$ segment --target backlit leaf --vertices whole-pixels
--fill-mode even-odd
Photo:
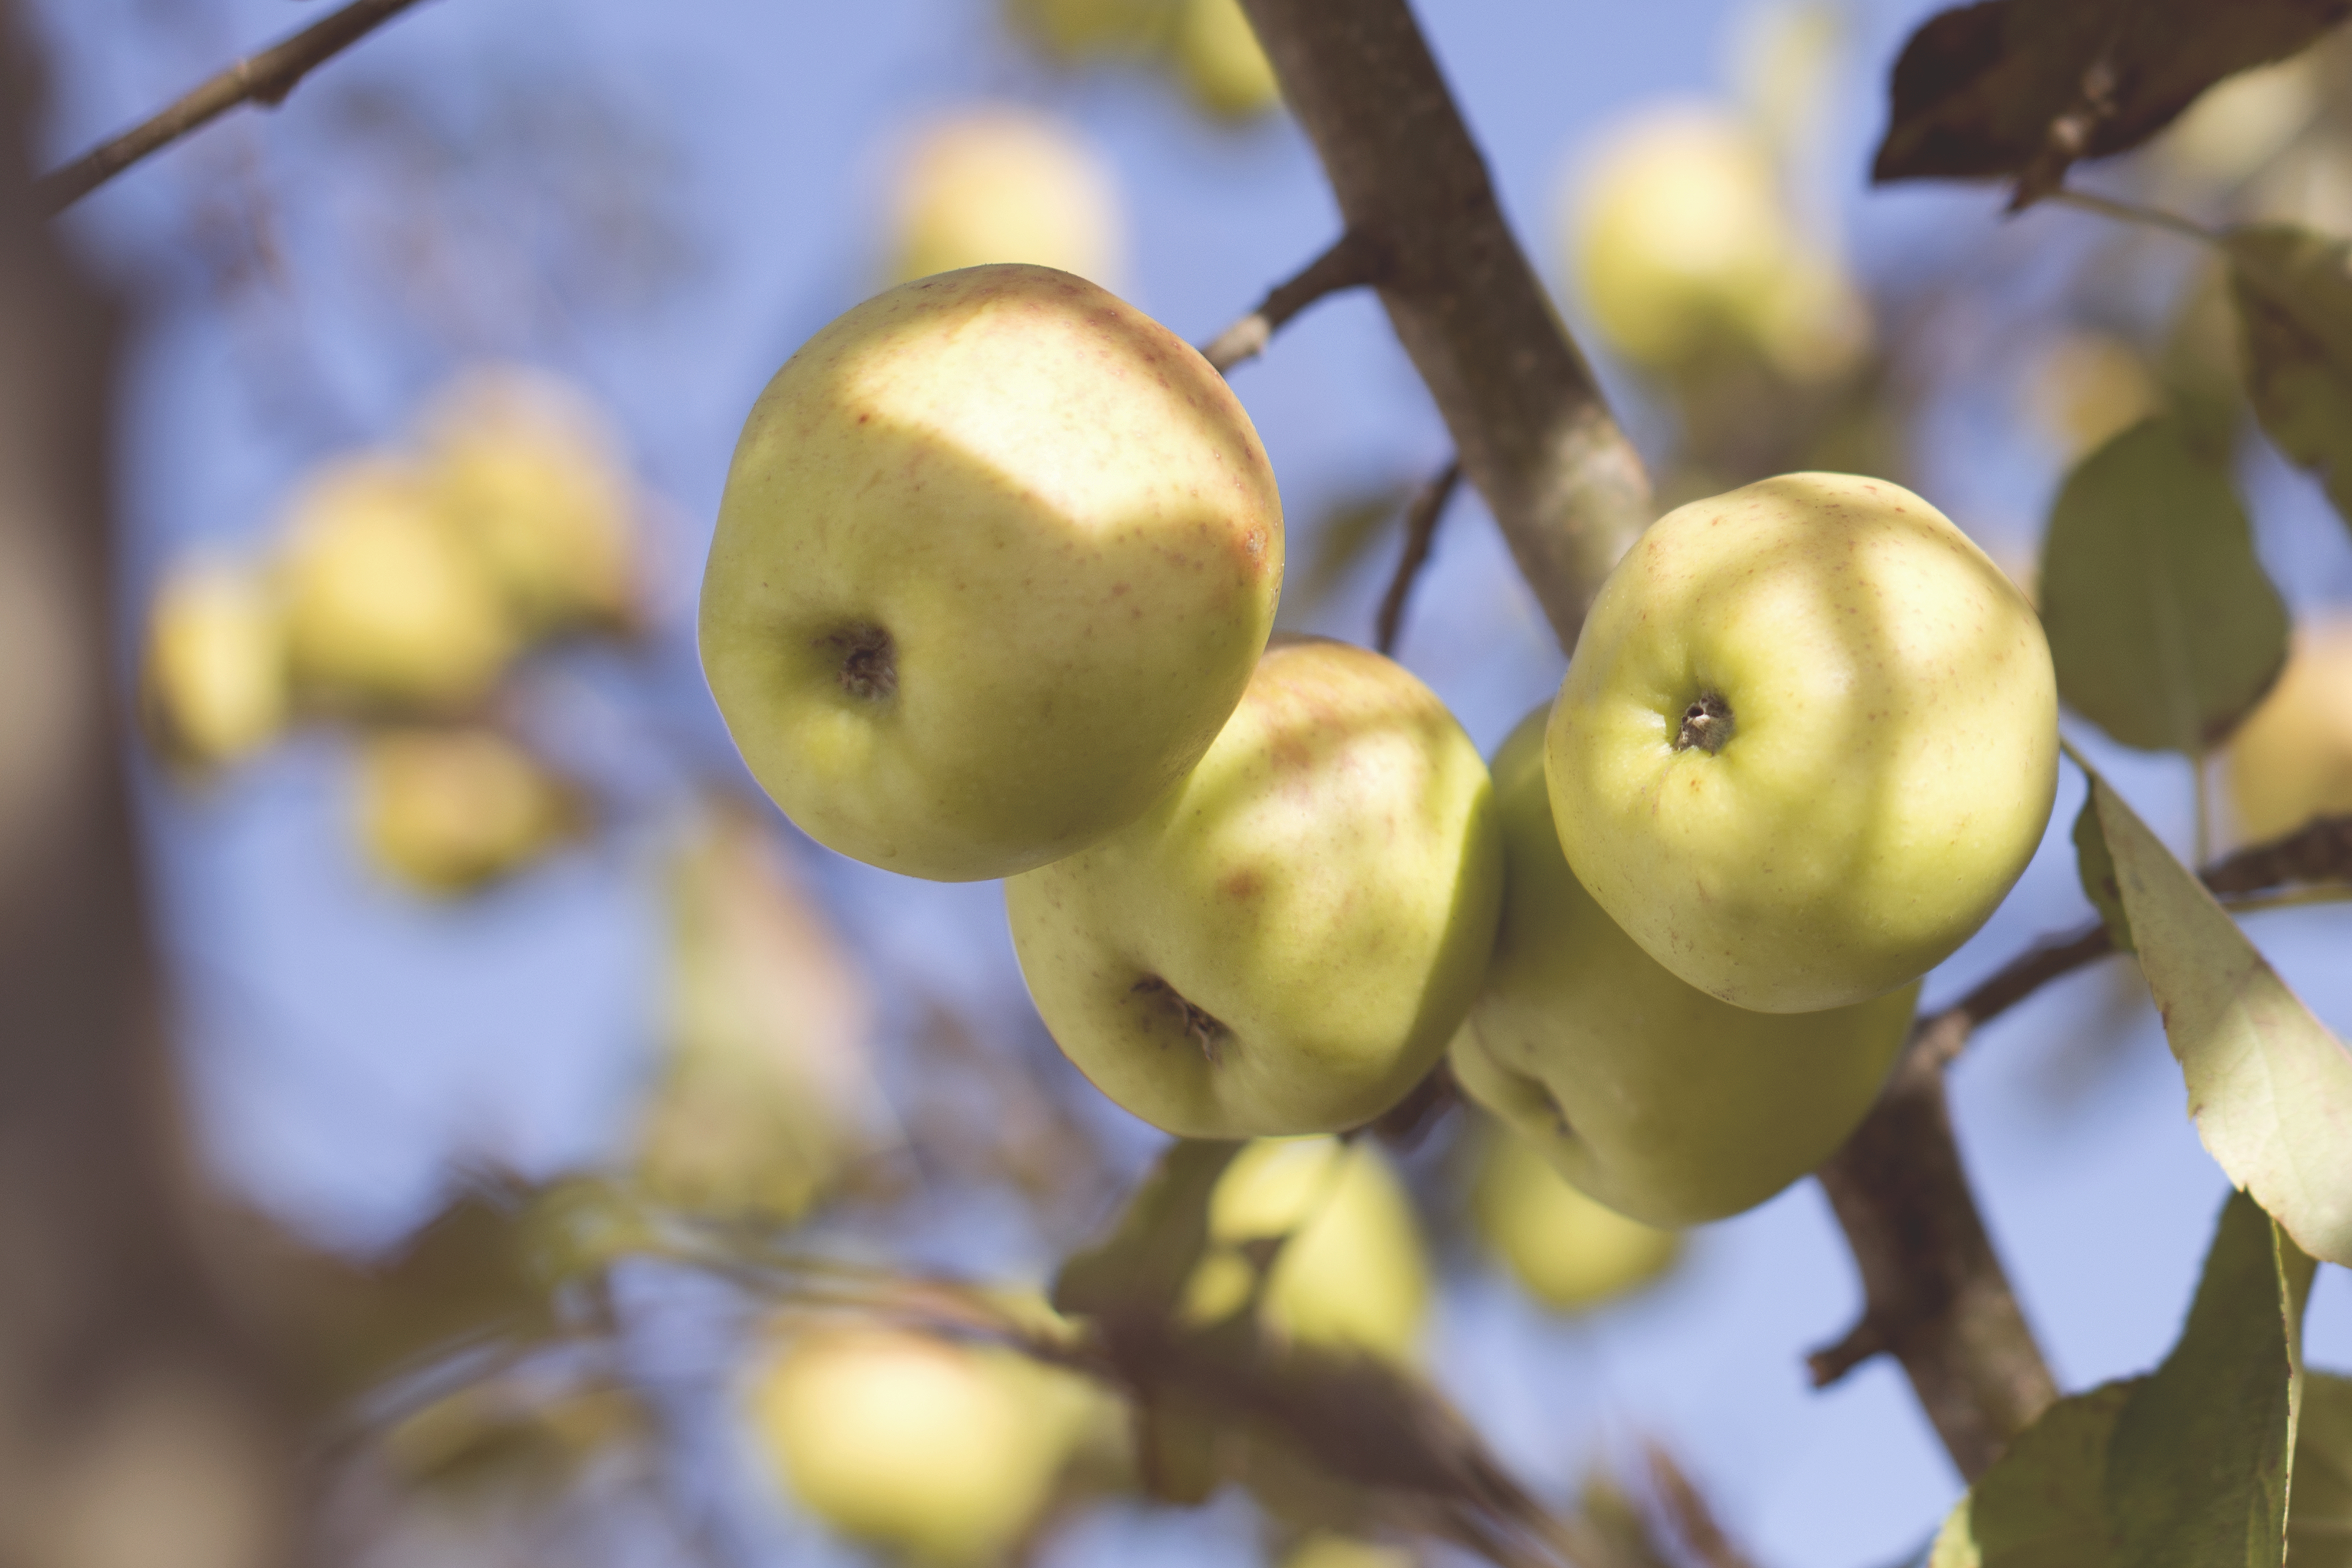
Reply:
[[[2040,573],[2042,609],[2063,700],[2126,746],[2198,755],[2226,736],[2273,681],[2285,662],[2290,622],[2283,603],[2254,556],[2249,525],[2226,469],[2168,418],[2137,424],[2096,450],[2071,473],[2053,509]]]
[[[2095,800],[2087,795],[2071,833],[2077,855],[2078,878],[2085,894],[2096,909],[2118,952],[2133,952],[2129,921],[2122,904],[2113,859],[2098,823]]]
[[[2105,1568],[2109,1561],[2105,1499],[2108,1445],[2118,1416],[2140,1379],[2108,1384],[2057,1402],[2019,1436],[1948,1518],[1935,1545],[1927,1568]]]
[[[1937,14],[1912,35],[1892,73],[1890,124],[1874,163],[1873,180],[2018,175],[2017,205],[2023,205],[2057,188],[2072,163],[2136,147],[2174,119],[2209,86],[2241,70],[2293,55],[2352,12],[2352,0],[1986,0]]]
[[[2136,1384],[2117,1417],[2108,1451],[2105,1491],[2115,1568],[2209,1568],[2215,1563],[2277,1564],[2284,1558],[2288,1471],[2294,1440],[2295,1367],[2292,1350],[2315,1267],[2243,1193],[2232,1194],[2224,1207],[2183,1334],[2157,1373]]]
[[[2306,1373],[2297,1429],[2288,1528],[2289,1559],[2294,1568],[2352,1568],[2352,1377]]]
[[[2352,245],[2288,225],[2259,225],[2231,230],[2223,238],[2240,322],[2242,354],[2248,396],[2265,432],[2288,459],[2321,477],[2338,514],[2352,521]]]
[[[2107,784],[2094,774],[2092,792],[2145,976],[2163,1018],[2168,1042],[2182,1068],[2200,1139],[2227,1174],[2273,1216],[2306,1254],[2352,1265],[2352,1053],[2294,995],[2228,915]]]

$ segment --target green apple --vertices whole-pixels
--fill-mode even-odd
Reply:
[[[1759,1204],[1832,1154],[1869,1110],[1909,1029],[1917,984],[1846,1007],[1808,1015],[1774,1015],[1734,1006],[1686,984],[1643,951],[1587,892],[1562,855],[1547,786],[1545,713],[1540,708],[1519,724],[1495,757],[1496,802],[1506,847],[1506,898],[1492,962],[1471,1022],[1452,1046],[1452,1067],[1466,1092],[1536,1145],[1577,1188],[1622,1214],[1656,1226],[1679,1226],[1723,1217]]]
[[[1386,1156],[1370,1141],[1315,1137],[1255,1140],[1238,1152],[1213,1192],[1209,1211],[1209,1247],[1187,1286],[1183,1310],[1191,1321],[1213,1323],[1246,1302],[1255,1274],[1243,1249],[1250,1243],[1286,1237],[1265,1283],[1260,1319],[1267,1331],[1305,1343],[1364,1350],[1396,1362],[1413,1359],[1427,1317],[1432,1290],[1429,1264],[1410,1196]]]
[[[983,264],[1016,262],[1049,267],[1110,287],[1118,280],[1124,247],[1124,223],[1111,170],[1072,127],[1024,107],[1002,104],[974,108],[932,121],[920,131],[903,155],[896,175],[891,216],[889,281],[897,283]]]
[[[310,478],[293,501],[280,576],[293,677],[305,696],[331,707],[396,710],[464,709],[482,700],[518,646],[518,629],[482,557],[443,508],[426,477],[404,460],[373,453],[330,464]]]
[[[2242,841],[2260,841],[2291,832],[2318,814],[2352,812],[2352,621],[2334,620],[2302,628],[2278,680],[2228,741],[2225,782],[2235,829]]]
[[[1002,1349],[951,1343],[901,1329],[861,1326],[825,1328],[795,1334],[755,1373],[747,1402],[751,1424],[778,1479],[808,1512],[845,1536],[886,1548],[917,1563],[957,1565],[998,1563],[1037,1520],[1101,1395],[1081,1379]]]
[[[1546,767],[1560,845],[1582,885],[1642,948],[1689,984],[1743,1007],[1790,1014],[1846,1005],[1892,991],[1926,973],[1982,925],[2033,855],[2053,806],[2058,752],[2055,685],[2048,647],[2033,608],[1995,563],[1920,497],[1883,479],[1805,472],[1769,479],[1682,507],[1652,525],[1606,580],[1585,623],[1549,721]]]
[[[1433,1066],[1470,1005],[1485,970],[1501,891],[1501,854],[1485,764],[1444,703],[1402,668],[1365,648],[1304,638],[1269,647],[1236,710],[1198,766],[1135,823],[1076,856],[1010,880],[1005,891],[1016,952],[1037,1009],[1065,1052],[1112,1100],[1178,1136],[1222,1139],[1345,1130],[1379,1116]]]
[[[472,727],[378,731],[362,741],[359,757],[357,814],[360,838],[371,861],[386,876],[415,891],[441,896],[468,893],[537,860],[578,827],[579,808],[573,791],[516,742],[493,731]]]
[[[265,573],[226,562],[202,562],[174,569],[161,586],[152,606],[142,687],[142,711],[159,746],[172,758],[204,768],[250,755],[284,730],[289,708],[289,679],[283,611]]]
[[[753,774],[800,828],[841,853],[906,874],[951,880],[1010,876],[1065,857],[1139,817],[1202,757],[1240,698],[1270,629],[1282,574],[1283,524],[1273,475],[1246,414],[1206,360],[1156,322],[1082,279],[1035,266],[972,268],[902,286],[866,301],[817,333],[776,375],[749,416],[727,484],[701,594],[700,650],[714,696]]]
[[[1530,1296],[1559,1311],[1580,1311],[1635,1291],[1672,1268],[1681,1251],[1677,1232],[1632,1219],[1593,1199],[1562,1176],[1536,1142],[1505,1128],[1493,1128],[1484,1142],[1472,1196],[1473,1213],[1479,1237]]]

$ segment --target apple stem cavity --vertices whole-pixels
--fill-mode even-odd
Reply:
[[[1684,710],[1679,732],[1672,747],[1678,752],[1696,747],[1711,755],[1718,753],[1733,734],[1734,721],[1731,708],[1720,694],[1707,690]]]
[[[1183,996],[1160,976],[1146,976],[1131,988],[1132,993],[1159,999],[1176,1015],[1183,1030],[1197,1042],[1205,1059],[1213,1066],[1220,1065],[1222,1045],[1231,1033],[1221,1021]]]
[[[835,649],[840,656],[838,677],[843,689],[856,699],[880,702],[895,696],[898,685],[894,642],[887,631],[877,625],[860,624],[832,634],[822,640],[823,645]]]

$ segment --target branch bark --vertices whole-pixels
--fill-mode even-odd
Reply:
[[[1459,481],[1462,466],[1455,459],[1415,491],[1408,506],[1405,520],[1405,541],[1402,554],[1378,613],[1374,647],[1383,654],[1392,653],[1411,593],[1430,555],[1436,529]]]
[[[288,1461],[265,1373],[217,1295],[195,1241],[118,741],[125,731],[110,671],[106,472],[115,315],[59,255],[33,205],[22,123],[30,79],[15,5],[0,6],[0,1561],[17,1568],[80,1568],[110,1562],[186,1562],[257,1568],[284,1552]]]
[[[1263,352],[1273,333],[1313,303],[1338,292],[1380,283],[1389,272],[1389,258],[1382,246],[1368,236],[1351,228],[1299,273],[1271,289],[1257,307],[1201,349],[1204,356],[1222,374]]]
[[[1349,230],[1381,246],[1391,264],[1379,292],[1397,334],[1427,384],[1454,439],[1464,471],[1484,496],[1564,648],[1572,648],[1586,607],[1608,570],[1654,515],[1646,474],[1502,216],[1484,162],[1404,0],[1243,0],[1292,111],[1317,148]]]
[[[246,101],[271,108],[278,106],[310,71],[415,4],[419,0],[356,0],[257,55],[236,61],[142,123],[40,177],[36,183],[36,205],[45,216],[54,216],[122,171]]]

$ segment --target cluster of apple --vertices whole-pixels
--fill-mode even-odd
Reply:
[[[873,865],[934,879],[1003,879],[1014,944],[1038,1010],[1066,1055],[1116,1102],[1179,1136],[1231,1139],[1344,1131],[1382,1114],[1451,1051],[1457,1078],[1601,1203],[1656,1226],[1713,1218],[1757,1204],[1827,1157],[1865,1111],[1906,1030],[1918,979],[1987,919],[2039,844],[2056,787],[2056,690],[2033,609],[1966,535],[1917,497],[1878,479],[1790,475],[1682,508],[1652,526],[1600,591],[1557,701],[1519,727],[1490,772],[1442,701],[1396,664],[1338,641],[1268,638],[1283,561],[1279,498],[1249,419],[1214,370],[1173,335],[1099,288],[1047,268],[1007,264],[934,276],[878,295],[823,329],[778,373],[750,416],[729,479],[704,583],[699,635],[711,689],[750,769],[791,818],[818,841]]]
[[[506,669],[530,647],[572,633],[625,630],[633,620],[635,494],[602,420],[571,388],[528,371],[486,366],[459,377],[426,407],[414,445],[338,458],[317,468],[290,500],[278,546],[263,562],[196,561],[170,573],[152,603],[142,706],[156,746],[185,776],[200,777],[252,754],[305,719],[352,720],[362,723],[355,809],[362,839],[377,866],[411,887],[441,893],[465,890],[531,860],[573,828],[576,794],[523,747],[481,717]]]

